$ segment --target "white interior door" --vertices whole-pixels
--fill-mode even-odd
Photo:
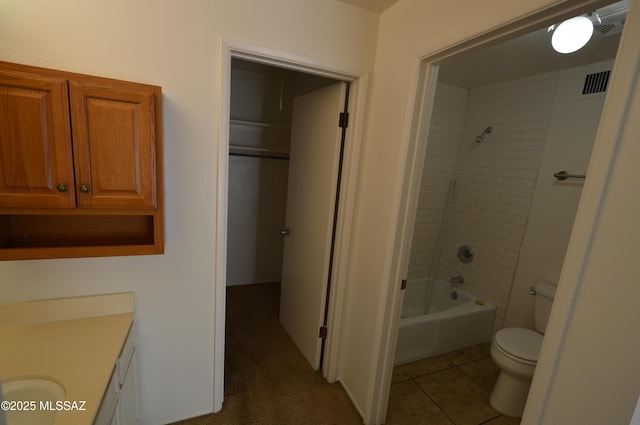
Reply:
[[[329,275],[328,274],[331,246],[342,130],[338,125],[340,112],[344,110],[347,83],[340,82],[294,99],[287,199],[286,224],[290,234],[285,238],[281,288],[280,321],[284,327],[313,368],[317,370],[320,365],[322,340],[319,336],[319,329],[323,325]]]

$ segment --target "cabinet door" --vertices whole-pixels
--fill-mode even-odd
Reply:
[[[71,81],[69,85],[72,121],[73,146],[76,176],[77,206],[85,208],[154,208],[156,204],[155,140],[154,93],[149,86],[117,82]]]
[[[136,361],[135,352],[131,359],[129,368],[124,381],[121,386],[119,403],[118,407],[118,411],[121,416],[121,423],[125,425],[135,425],[139,424],[139,419],[137,395],[137,376],[135,363]]]
[[[75,207],[75,202],[73,164],[69,118],[67,81],[63,79],[19,72],[0,68],[0,207],[11,208],[30,208]]]

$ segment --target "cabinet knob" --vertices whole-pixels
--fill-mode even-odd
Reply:
[[[66,192],[68,189],[67,185],[63,183],[61,183],[56,186],[56,187],[59,192]]]
[[[88,193],[90,190],[90,189],[89,185],[83,184],[82,183],[79,187],[80,192],[84,193]]]

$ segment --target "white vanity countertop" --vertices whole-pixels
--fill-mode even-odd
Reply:
[[[57,413],[55,424],[76,425],[88,425],[92,424],[117,359],[133,322],[133,293],[37,301],[0,305],[0,376],[3,380],[28,377],[42,377],[51,379],[62,385],[66,391],[65,400],[72,402],[84,402],[85,411],[62,410]]]

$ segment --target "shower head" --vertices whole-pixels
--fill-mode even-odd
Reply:
[[[492,128],[493,127],[489,126],[479,135],[475,138],[475,142],[478,143],[480,143],[484,141],[484,137],[486,134],[490,134],[492,132]]]

